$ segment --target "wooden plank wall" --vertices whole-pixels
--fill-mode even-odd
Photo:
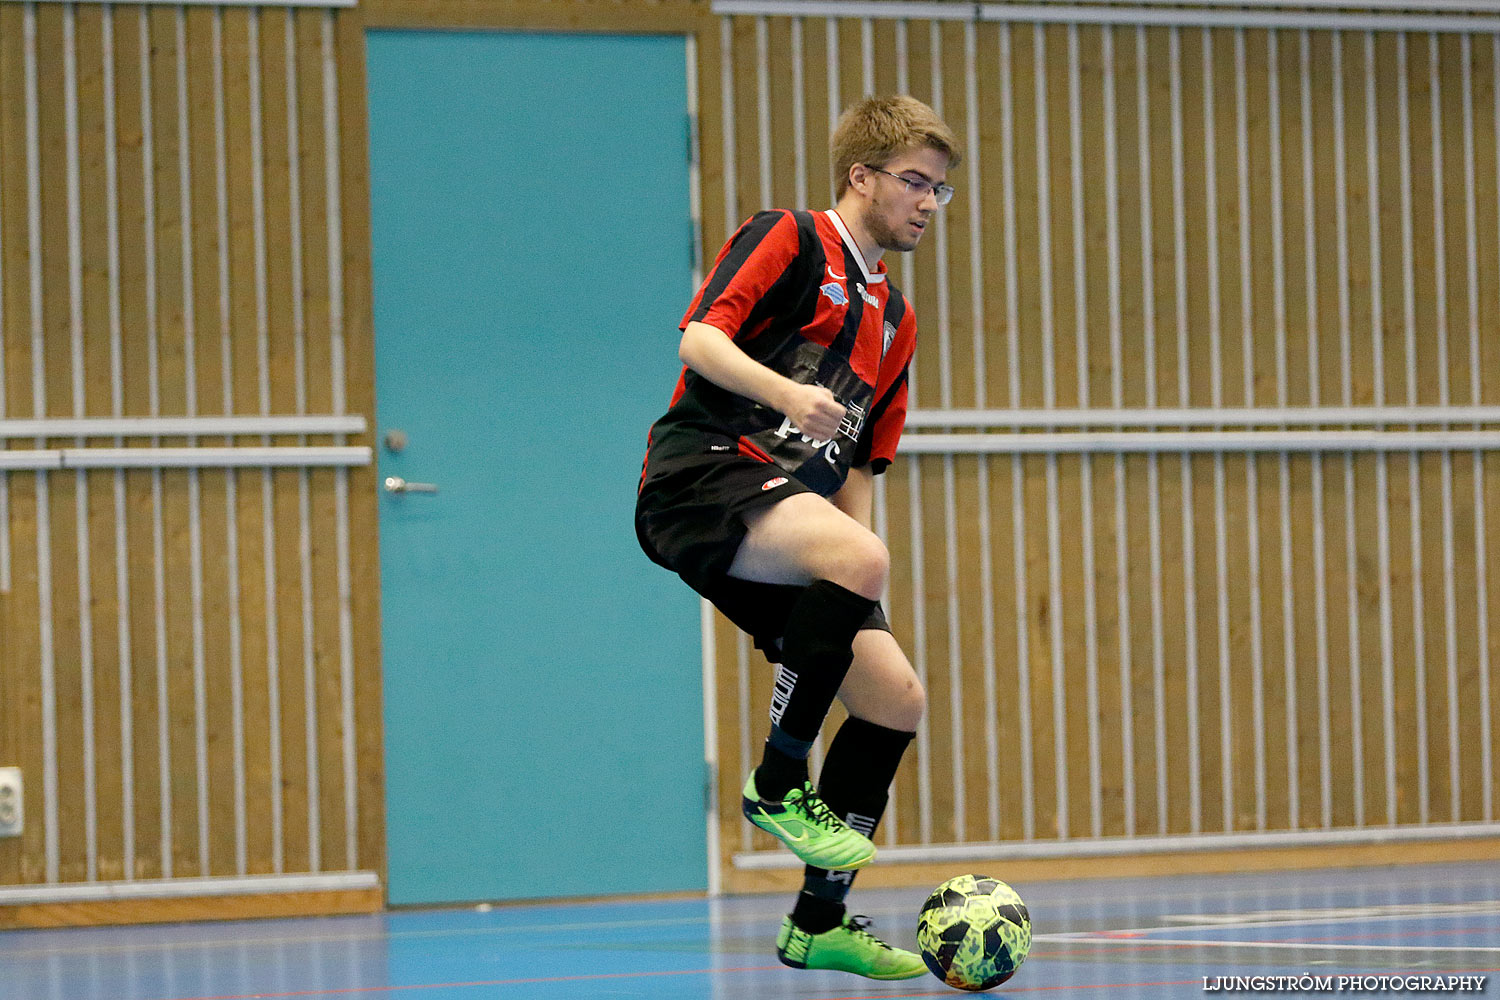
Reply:
[[[0,598],[0,763],[21,765],[26,776],[27,822],[23,838],[0,841],[0,884],[378,869],[383,857],[376,524],[373,470],[155,470],[1,473],[11,576]],[[374,420],[362,30],[352,13],[306,8],[0,3],[0,418],[360,413]],[[203,445],[346,443],[327,438],[199,439]]]
[[[834,108],[867,93],[906,90],[942,109],[972,158],[949,178],[960,192],[917,253],[889,260],[895,280],[916,303],[921,336],[914,389],[918,407],[1305,406],[1496,403],[1500,277],[1497,265],[1497,40],[1492,36],[1010,25],[740,17],[724,19],[724,47],[705,48],[702,81],[705,246],[710,257],[734,226],[760,207],[830,204],[827,141]],[[899,778],[880,842],[905,845],[1494,820],[1497,686],[1494,567],[1500,536],[1484,509],[1500,496],[1496,456],[1382,455],[905,457],[883,479],[883,515],[895,566],[888,605],[897,636],[927,677],[929,719]],[[772,847],[738,818],[738,775],[758,757],[772,673],[722,621],[717,634],[723,863],[733,885],[732,855]],[[724,196],[725,152],[735,187]],[[731,94],[717,86],[725,57]]]

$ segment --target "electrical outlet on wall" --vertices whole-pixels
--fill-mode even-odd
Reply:
[[[23,794],[22,773],[20,767],[0,767],[0,838],[19,836],[23,829]]]

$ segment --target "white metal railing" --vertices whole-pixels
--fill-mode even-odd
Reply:
[[[106,417],[18,419],[0,419],[0,438],[124,437],[236,436],[241,435],[310,435],[363,433],[368,425],[362,415],[289,415],[281,416]]]
[[[1500,431],[1386,431],[1358,430],[1350,431],[1081,432],[1012,434],[923,434],[903,436],[899,450],[908,454],[1029,454],[1052,455],[1098,453],[1107,454],[1268,453],[1439,452],[1500,450]]]
[[[11,471],[105,469],[303,468],[328,467],[346,468],[367,465],[372,461],[371,448],[363,446],[240,446],[236,447],[171,447],[35,449],[0,451],[0,470]]]
[[[212,0],[207,43],[191,49],[212,68],[212,85],[188,92],[189,17],[182,4],[60,3],[61,39],[39,39],[37,5],[20,10],[17,116],[24,117],[23,174],[3,195],[19,207],[3,235],[9,249],[22,251],[20,274],[7,274],[6,324],[34,344],[28,372],[6,371],[5,331],[0,328],[0,414],[19,415],[23,403],[4,389],[29,381],[28,420],[0,420],[0,438],[74,438],[69,448],[0,450],[0,468],[35,470],[36,520],[33,552],[38,600],[41,773],[41,874],[49,884],[61,879],[61,843],[82,844],[87,881],[101,872],[100,810],[117,811],[124,843],[110,846],[125,873],[146,863],[170,879],[176,858],[192,857],[191,869],[248,872],[253,829],[269,829],[272,870],[283,871],[296,835],[311,871],[359,869],[353,606],[348,467],[371,462],[370,449],[347,447],[347,436],[364,432],[364,419],[347,415],[341,117],[334,10],[355,0]],[[145,465],[151,482],[148,520],[130,540],[120,529],[112,561],[122,611],[107,637],[86,613],[72,624],[52,612],[54,562],[76,559],[77,603],[86,609],[94,601],[88,478],[109,467],[116,525],[127,524],[127,468]],[[97,779],[94,671],[82,670],[80,769],[61,772],[58,719],[56,631],[74,628],[81,658],[88,664],[96,643],[118,646],[120,788],[110,793]],[[208,656],[203,639],[208,603],[204,569],[217,551],[227,560],[230,587],[218,627],[227,633],[229,731],[220,735],[233,749],[232,859],[209,856]],[[321,683],[314,639],[314,499],[308,466],[333,466],[337,691]],[[192,609],[192,693],[170,712],[193,718],[191,736],[169,740],[169,698],[165,594],[185,589]],[[102,280],[108,299],[108,362],[85,351],[85,238],[89,230],[104,233]],[[291,364],[278,372],[293,388],[295,418],[272,416],[273,304],[290,302]],[[174,501],[165,495],[160,470],[186,468],[187,568],[178,572],[164,556]],[[102,84],[102,184],[82,182],[89,147],[81,131],[81,79]],[[256,508],[257,531],[265,612],[242,600],[238,568],[242,517]],[[246,693],[260,685],[268,699],[266,775],[246,763]],[[59,475],[74,478],[76,544],[56,548],[49,491]],[[128,438],[228,436],[260,436],[257,447],[125,448]],[[134,731],[134,692],[149,674],[157,679],[158,729],[147,742]],[[0,475],[0,593],[12,587],[9,477]],[[66,278],[43,276],[43,233],[50,217],[66,235]],[[280,644],[276,605],[283,590],[300,595],[301,642]],[[289,767],[304,769],[306,823],[291,828],[283,808]],[[231,247],[243,239],[253,258],[245,304],[231,302]],[[184,760],[192,763],[197,822],[171,823]],[[272,467],[295,466],[295,515],[277,517]],[[82,786],[79,828],[62,830],[58,801],[66,782]],[[46,283],[53,281],[72,350],[53,350]],[[324,790],[338,784],[342,792],[341,842],[325,837]],[[42,121],[61,121],[55,177],[43,177]],[[319,199],[304,213],[301,164],[322,159]],[[142,746],[156,749],[151,796],[138,795],[135,771]],[[311,747],[338,746],[283,761],[283,722]],[[225,7],[246,7],[239,50],[225,45]],[[249,177],[233,178],[228,151],[249,130]],[[241,633],[262,613],[270,640],[254,660]],[[138,378],[150,417],[125,417],[126,384]],[[326,435],[330,445],[274,447],[271,435]],[[318,255],[326,286],[304,289],[304,253]],[[199,468],[228,468],[219,497],[205,495]],[[60,92],[45,90],[40,65],[50,56],[63,64]],[[330,739],[317,700],[337,698],[340,732]],[[283,703],[280,677],[297,669],[306,696]],[[134,560],[147,562],[150,586],[132,594],[127,573]],[[275,287],[272,253],[289,254],[290,287]],[[321,106],[322,123],[306,144],[299,110]],[[160,817],[151,843],[137,842],[137,819],[148,812]],[[169,377],[181,393],[182,417],[163,417]],[[144,275],[127,274],[121,248],[143,248]],[[139,656],[132,627],[155,635],[155,656]],[[209,220],[209,226],[157,227],[163,214]],[[281,159],[259,155],[272,128],[288,154]],[[203,271],[217,273],[217,303],[201,301]],[[133,141],[116,142],[120,109],[130,107]],[[250,94],[247,112],[229,122],[232,93]],[[144,315],[122,316],[131,288],[144,300]],[[275,21],[258,16],[261,5],[300,8]],[[244,229],[230,227],[230,204],[248,205]],[[108,404],[88,400],[87,385],[109,384]],[[315,297],[327,303],[326,316],[305,315],[303,302]],[[181,268],[180,280],[158,277],[158,250],[166,267]],[[132,625],[131,601],[147,609],[144,626]],[[286,213],[282,243],[272,246],[279,211]],[[326,393],[328,416],[306,413]],[[247,382],[257,398],[247,406],[238,394]],[[152,23],[176,38],[157,45]],[[273,184],[285,197],[274,205],[264,195]],[[270,801],[265,817],[251,812],[255,800]],[[164,361],[174,355],[182,368],[168,375]],[[220,538],[204,537],[214,523],[223,525]],[[146,370],[127,376],[125,358]],[[95,436],[113,447],[84,447]]]
[[[1500,823],[1457,823],[1407,827],[1251,832],[1161,836],[1116,836],[1063,841],[968,843],[880,847],[881,861],[918,863],[1010,860],[1059,857],[1100,857],[1169,852],[1283,848],[1309,844],[1338,845],[1412,843],[1500,836]],[[739,852],[733,858],[734,867],[745,870],[773,870],[803,867],[799,859],[783,851],[767,852]]]
[[[1341,3],[1331,0],[1278,4],[1271,0],[1255,0],[1241,5],[1234,0],[1200,0],[1178,5],[1165,0],[1140,0],[1134,6],[1097,5],[1074,3],[989,3],[955,4],[890,0],[713,0],[712,11],[721,15],[805,17],[1093,25],[1268,28],[1311,30],[1500,33],[1500,20],[1493,6],[1477,2],[1434,2],[1382,0],[1372,3]],[[1220,4],[1232,4],[1243,9],[1214,9]]]
[[[1123,408],[981,409],[911,410],[905,425],[909,429],[967,426],[1011,428],[1106,427],[1208,427],[1325,426],[1338,424],[1413,425],[1500,424],[1500,406],[1332,406],[1320,407]]]
[[[1500,10],[1477,0],[1276,3],[1268,0],[1110,6],[714,0],[715,13],[755,18],[755,44],[739,47],[729,16],[720,25],[726,233],[772,200],[771,164],[793,163],[800,188],[821,123],[806,115],[788,144],[774,131],[771,87],[737,92],[730,82],[771,74],[770,18],[790,18],[790,44],[777,51],[796,81],[826,80],[829,114],[876,90],[878,36],[882,86],[921,94],[939,111],[960,59],[965,100],[951,123],[968,137],[969,257],[999,260],[992,272],[947,243],[941,212],[921,253],[937,259],[919,275],[906,254],[890,266],[923,321],[903,451],[923,472],[875,480],[874,528],[889,539],[898,486],[910,592],[887,608],[923,680],[958,669],[959,574],[978,574],[976,601],[987,617],[962,621],[986,653],[964,676],[993,703],[999,662],[1016,677],[1011,731],[1017,842],[1002,837],[995,728],[951,736],[971,757],[950,775],[958,844],[935,843],[934,791],[950,750],[919,731],[909,803],[893,802],[879,837],[887,857],[918,859],[922,852],[1089,852],[1120,840],[1129,849],[1225,844],[1420,838],[1450,818],[1454,837],[1488,833],[1496,819],[1485,482],[1500,440],[1500,408],[1485,403],[1482,266],[1496,210],[1480,196],[1500,140]],[[1420,744],[1398,787],[1394,676],[1420,670],[1448,711],[1415,712]],[[1100,769],[1069,775],[1067,748],[1087,742],[1091,754],[1136,761],[1123,772],[1124,838],[1104,836]],[[739,766],[750,764],[749,652],[743,638],[725,676],[738,690]],[[1083,185],[1078,125],[1085,92],[1104,115],[1091,150],[1106,167],[1102,185]],[[1419,116],[1433,145],[1416,166],[1373,126]],[[1042,745],[1030,689],[1046,677],[1058,692],[1065,669],[1081,689],[1047,710],[1055,736]],[[976,297],[962,320],[950,314],[950,265],[999,294]],[[994,622],[1007,593],[1044,596],[1049,614]],[[966,465],[977,503],[958,504],[952,457],[963,452],[1012,456]],[[1251,215],[1250,149],[1268,164],[1272,203]],[[978,46],[998,48],[998,96],[983,97]],[[1382,215],[1381,175],[1404,191],[1398,232]],[[1406,91],[1408,48],[1429,61],[1423,100]],[[742,828],[734,865],[776,867],[778,854],[756,851]],[[1222,721],[1234,711],[1253,721],[1254,742],[1237,748]],[[1392,634],[1396,599],[1420,610],[1408,637]],[[1434,320],[1414,317],[1421,292],[1452,299]],[[1377,68],[1376,31],[1396,33],[1394,66]],[[1143,247],[1154,248],[1132,289],[1121,265]],[[1113,505],[1107,500],[1109,459],[1062,464],[1067,453],[1113,455]],[[1460,658],[1472,655],[1475,699],[1461,699]],[[1142,405],[1127,409],[1123,383],[1144,373]],[[1062,524],[1057,502],[1065,488],[1077,504],[1077,524]],[[1275,369],[1254,360],[1259,337],[1275,338]],[[1443,629],[1445,649],[1423,652],[1423,625]],[[1221,246],[1221,213],[1250,220]],[[1084,281],[1084,256],[1107,267],[1108,282]],[[1412,227],[1426,227],[1438,256],[1413,248]],[[1230,704],[1229,667],[1254,682]],[[1286,791],[1286,834],[1266,804]],[[973,383],[954,377],[972,339]],[[1117,673],[1118,704],[1102,701],[1101,681]],[[1231,622],[1250,639],[1230,664]],[[1168,752],[1180,727],[1192,733],[1181,759]],[[1216,24],[1301,31],[1213,33]],[[1166,695],[1168,670],[1181,671],[1187,691]],[[1088,197],[1103,247],[1076,207]],[[1189,251],[1193,228],[1207,227],[1204,255]],[[1176,305],[1127,313],[1126,305],[1167,298]],[[1456,66],[1436,33],[1458,32]],[[1315,35],[1316,27],[1346,29],[1343,45]],[[1141,475],[1144,500],[1127,498],[1125,480]],[[1269,237],[1270,255],[1253,253],[1249,232]],[[1080,642],[1064,654],[1063,611]],[[999,134],[993,146],[972,141],[982,123]],[[1239,574],[1248,599],[1235,605],[1229,574]],[[1076,349],[1075,376],[1063,377],[1059,359]],[[1460,804],[1459,767],[1477,790]],[[1387,298],[1402,300],[1404,315],[1382,317]],[[1273,725],[1268,706],[1279,697],[1287,720]],[[1450,778],[1443,783],[1434,764],[1445,748]],[[1419,461],[1438,484],[1416,488]],[[1185,719],[1171,718],[1169,697],[1185,703]],[[911,72],[918,50],[933,79]],[[759,136],[756,150],[738,149],[740,135]],[[1034,297],[1023,325],[1019,289]],[[1188,313],[1196,285],[1209,299]],[[1398,487],[1410,508],[1392,514]],[[1010,478],[992,498],[990,476]]]

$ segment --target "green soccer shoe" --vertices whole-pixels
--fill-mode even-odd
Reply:
[[[877,851],[871,840],[848,825],[829,808],[809,782],[792,789],[782,801],[762,801],[756,789],[753,771],[742,792],[742,812],[753,824],[775,836],[805,863],[831,870],[854,870],[869,864]]]
[[[819,934],[811,934],[796,927],[789,916],[783,920],[777,940],[777,955],[782,964],[795,968],[848,972],[874,980],[904,980],[920,976],[928,971],[921,957],[915,953],[890,946],[869,932],[869,918],[861,916],[848,916],[840,926]]]

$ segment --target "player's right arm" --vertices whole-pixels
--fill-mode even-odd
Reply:
[[[800,432],[819,440],[833,439],[845,414],[845,407],[837,402],[832,392],[823,386],[802,384],[786,377],[751,358],[722,330],[703,322],[690,321],[684,330],[678,353],[683,363],[699,375],[723,389],[751,399],[786,415]]]

